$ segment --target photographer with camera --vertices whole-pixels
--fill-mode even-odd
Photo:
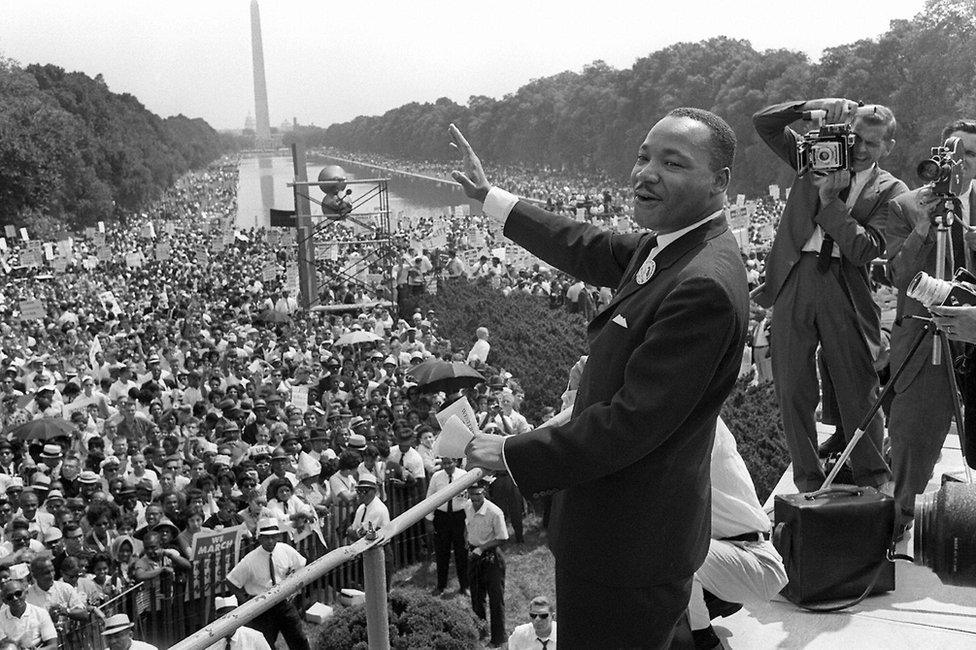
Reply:
[[[890,205],[887,225],[888,257],[894,285],[898,291],[897,312],[891,339],[891,357],[893,369],[905,363],[910,347],[924,324],[910,316],[929,317],[928,308],[906,295],[910,283],[919,272],[936,275],[936,217],[943,213],[946,201],[955,203],[954,221],[949,227],[946,248],[945,280],[950,278],[959,267],[974,271],[972,251],[976,250],[976,231],[971,224],[976,218],[976,195],[971,186],[976,173],[976,119],[951,122],[942,132],[942,141],[957,137],[961,174],[953,183],[936,181],[896,198]],[[931,354],[919,353],[913,356],[895,386],[889,425],[896,505],[896,536],[907,529],[913,520],[915,496],[923,492],[939,456],[954,410],[948,372],[952,359],[943,358],[942,365],[933,365]],[[961,332],[976,333],[976,318],[965,319],[972,325],[959,324],[965,317],[951,311],[949,316],[935,320],[951,338]],[[952,357],[956,357],[963,352],[962,346],[954,344]],[[959,385],[966,385],[961,376]]]
[[[871,292],[868,265],[885,250],[884,232],[890,200],[907,191],[906,185],[877,165],[894,148],[895,118],[890,109],[879,105],[861,106],[848,99],[819,99],[779,104],[764,109],[753,115],[754,127],[770,148],[799,173],[787,202],[766,263],[766,282],[753,292],[753,300],[762,307],[773,307],[770,348],[774,381],[794,469],[794,481],[799,491],[817,490],[826,478],[817,451],[815,410],[820,399],[815,359],[818,345],[834,385],[845,438],[852,434],[879,394],[879,383],[873,364],[880,346],[880,316]],[[867,441],[856,446],[851,457],[855,484],[878,487],[889,479],[880,451],[884,427],[878,415],[866,430]],[[800,135],[789,126],[815,110],[827,123],[817,134]],[[801,173],[809,163],[813,173]]]

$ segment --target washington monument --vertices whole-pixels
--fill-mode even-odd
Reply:
[[[256,135],[255,147],[260,149],[271,146],[271,140],[267,90],[265,75],[261,29],[259,6],[257,0],[251,0],[252,53],[256,125],[255,123]]]

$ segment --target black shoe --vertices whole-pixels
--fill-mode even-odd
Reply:
[[[828,439],[818,446],[818,455],[821,459],[825,459],[836,453],[840,453],[845,449],[847,442],[843,431],[835,430]]]
[[[742,608],[742,604],[726,601],[719,598],[707,590],[703,590],[703,595],[705,604],[709,614],[709,618],[712,620],[719,617],[726,617],[733,614]]]
[[[436,589],[432,590],[431,595],[435,597],[439,597],[443,595],[444,589],[440,588],[434,588]]]
[[[712,626],[699,630],[693,630],[692,634],[696,650],[712,650],[718,648],[723,648],[721,641],[716,635]]]

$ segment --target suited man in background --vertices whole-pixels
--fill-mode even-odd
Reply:
[[[504,234],[550,264],[592,285],[616,287],[614,299],[588,325],[589,361],[582,373],[571,421],[507,437],[477,435],[467,448],[469,464],[495,470],[507,469],[523,493],[533,498],[554,493],[549,539],[556,562],[556,587],[563,648],[659,648],[694,645],[685,613],[694,573],[705,557],[709,541],[709,458],[717,415],[737,376],[748,325],[747,280],[739,250],[723,215],[736,135],[720,117],[700,109],[680,107],[654,125],[639,148],[631,179],[635,192],[635,221],[650,232],[618,234],[547,212],[490,185],[475,154],[456,127],[450,127],[454,143],[464,156],[465,171],[452,174],[470,198],[483,202],[487,216],[505,221]]]
[[[896,535],[900,535],[913,521],[915,496],[923,492],[940,454],[954,411],[948,373],[952,361],[944,355],[941,365],[932,365],[931,346],[927,339],[895,384],[889,425],[896,506]],[[898,291],[896,319],[892,328],[891,347],[892,368],[896,369],[905,363],[910,347],[923,326],[922,322],[907,316],[929,316],[928,309],[906,295],[907,287],[917,273],[923,271],[934,276],[936,264],[936,228],[932,223],[932,216],[940,203],[929,185],[897,197],[890,205],[887,225],[888,257],[894,285]],[[976,119],[954,121],[943,130],[942,141],[951,136],[960,138],[963,150],[963,188],[946,247],[946,278],[951,277],[957,268],[962,267],[974,272],[973,252],[976,247],[976,190],[971,186],[976,175]],[[952,358],[962,353],[962,346],[954,344]],[[959,385],[965,385],[964,377],[959,377]]]
[[[829,447],[842,449],[879,394],[879,383],[873,364],[880,349],[880,311],[872,298],[868,267],[871,261],[885,252],[885,230],[889,201],[908,190],[902,182],[877,166],[893,149],[896,121],[890,109],[877,104],[861,107],[847,99],[822,99],[773,105],[753,115],[756,131],[775,153],[796,170],[796,146],[800,135],[789,126],[802,118],[805,111],[825,110],[827,124],[851,121],[855,139],[852,173],[843,170],[824,174],[809,172],[794,182],[767,260],[765,282],[752,293],[757,305],[773,307],[770,348],[774,381],[794,470],[794,482],[800,491],[817,490],[826,477],[818,456],[815,411],[820,398],[816,366],[818,344],[830,382],[834,387],[841,424],[838,437]],[[888,481],[887,467],[881,454],[883,431],[881,416],[876,414],[850,458],[856,484],[877,487]]]

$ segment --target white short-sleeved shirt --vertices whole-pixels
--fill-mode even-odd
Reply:
[[[475,511],[470,501],[465,507],[467,540],[470,545],[480,546],[494,540],[505,540],[509,537],[503,513],[499,507],[486,499],[479,510]]]
[[[533,624],[530,622],[516,627],[508,641],[508,650],[541,650],[543,645],[536,634]],[[554,620],[551,625],[551,631],[549,637],[547,638],[548,642],[545,646],[545,650],[556,650],[557,646],[557,624]]]
[[[231,638],[230,650],[271,650],[271,646],[267,642],[263,634],[253,629],[246,627],[242,627],[237,629]],[[208,647],[206,650],[226,650],[228,647],[224,638]]]
[[[52,620],[46,609],[27,603],[25,613],[19,618],[11,613],[9,605],[0,605],[0,637],[10,639],[22,647],[36,647],[47,641],[57,638],[57,633]]]
[[[386,505],[377,497],[372,500],[368,505],[369,506],[360,504],[357,508],[352,526],[355,530],[367,523],[372,523],[374,531],[384,526],[388,525],[390,521],[389,511]]]
[[[403,460],[402,466],[415,478],[422,478],[426,476],[423,459],[420,454],[416,449],[411,447],[404,455],[398,446],[391,448],[387,461],[387,466],[397,465],[400,464],[401,454],[403,455]]]
[[[55,580],[51,588],[46,592],[40,589],[37,584],[31,584],[26,590],[26,599],[29,604],[49,609],[55,605],[69,610],[84,607],[85,603],[81,595],[75,588],[60,580]]]
[[[269,570],[268,552],[260,546],[247,554],[231,571],[227,576],[227,580],[235,586],[242,589],[249,595],[258,595],[272,588],[273,584]],[[289,574],[301,569],[306,565],[307,561],[297,550],[284,543],[277,543],[271,554],[275,573],[274,584],[280,584]]]

